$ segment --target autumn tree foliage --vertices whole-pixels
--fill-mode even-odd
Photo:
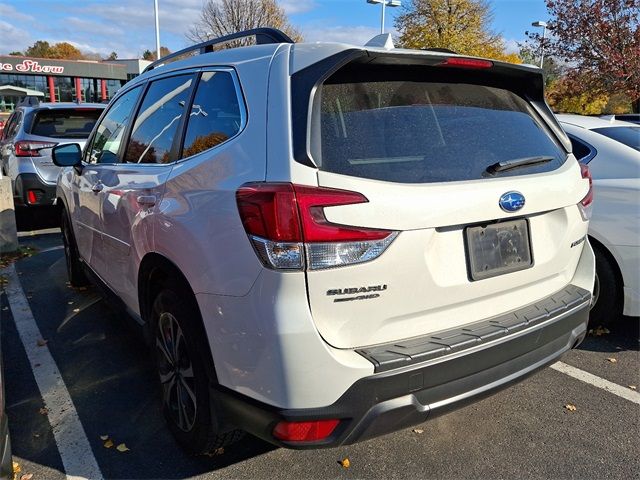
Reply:
[[[493,16],[488,0],[409,0],[404,4],[402,13],[396,18],[395,26],[400,34],[399,43],[401,47],[418,49],[427,48],[442,48],[466,55],[479,56],[520,63],[519,55],[506,53],[504,42],[501,36],[491,31],[488,26],[492,23]]]
[[[605,95],[625,94],[630,98],[637,113],[640,109],[640,0],[547,0],[546,4],[550,17],[548,24],[550,35],[545,41],[545,51],[566,63],[567,73],[562,89],[571,93],[576,97],[584,96],[596,98]],[[541,40],[539,34],[529,34],[529,38],[535,43]]]
[[[200,42],[238,32],[260,27],[271,27],[280,29],[296,41],[302,41],[302,36],[298,29],[291,25],[283,8],[279,6],[275,0],[205,0],[199,21],[186,35],[188,39],[194,42]],[[239,41],[228,44],[231,46],[245,45],[248,41]]]
[[[59,42],[52,45],[48,41],[38,40],[24,51],[24,55],[27,56],[41,58],[78,60],[86,58],[84,55],[79,49],[67,42]],[[22,55],[22,52],[12,52],[11,55]]]

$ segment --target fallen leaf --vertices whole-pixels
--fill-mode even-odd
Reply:
[[[101,435],[100,438],[103,441],[105,441],[109,439],[109,435]]]
[[[412,430],[414,432],[412,433],[421,434],[425,431],[422,429],[416,428]]]
[[[47,408],[43,407],[39,409],[39,413],[42,415],[48,415],[49,411]]]
[[[33,473],[29,473],[27,474],[23,474],[20,478],[20,480],[31,480],[33,477]]]
[[[224,454],[224,450],[225,451],[223,447],[221,447],[205,453],[206,456],[211,457],[218,456]]]
[[[68,301],[68,305],[71,305],[75,302],[72,301]]]
[[[577,407],[575,405],[571,404],[566,404],[564,408],[569,411],[572,412],[576,411],[577,409]]]
[[[4,307],[3,306],[2,311],[7,311],[10,309],[8,307]]]
[[[49,340],[43,339],[38,339],[37,342],[37,346],[42,347],[47,345],[48,341]]]
[[[612,357],[605,359],[611,363],[617,363],[617,359]]]
[[[339,462],[340,465],[345,469],[350,467],[350,461],[348,457],[346,457],[340,461]]]
[[[73,311],[75,313],[79,313],[80,311],[80,309],[78,308],[74,308]]]
[[[628,387],[633,390],[637,390],[637,386],[635,385],[629,385]]]
[[[607,328],[606,328],[602,326],[598,326],[597,328],[591,330],[590,329],[588,333],[594,336],[600,336],[611,333],[610,332]]]
[[[124,443],[120,443],[116,448],[119,452],[126,452],[131,450],[124,444]]]
[[[13,473],[16,474],[17,474],[21,472],[21,468],[19,463],[14,461],[13,463],[12,461],[12,465]]]
[[[107,439],[104,443],[103,446],[106,448],[110,448],[114,446],[114,444],[112,440],[111,439]]]
[[[32,437],[36,438],[40,438],[40,434],[36,434],[38,433],[32,435],[34,436]]]

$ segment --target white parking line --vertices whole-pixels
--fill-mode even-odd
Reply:
[[[637,404],[640,404],[640,393],[614,383],[597,376],[590,373],[561,362],[556,363],[551,365],[550,368],[606,391]]]
[[[8,283],[5,288],[14,321],[23,344],[37,384],[49,414],[47,414],[68,480],[102,480],[103,477],[69,393],[65,385],[60,372],[47,346],[37,346],[42,336],[35,321],[13,265],[1,271],[8,277]],[[32,366],[39,364],[36,369]]]

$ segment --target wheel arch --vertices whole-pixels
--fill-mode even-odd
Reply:
[[[595,251],[601,253],[607,260],[612,267],[617,280],[620,286],[624,286],[624,278],[618,261],[616,257],[607,246],[592,235],[588,235],[589,241]],[[622,300],[624,296],[619,292],[618,292]]]

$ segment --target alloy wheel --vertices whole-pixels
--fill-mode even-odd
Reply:
[[[183,332],[175,316],[168,312],[162,312],[159,318],[155,345],[158,362],[158,369],[163,392],[163,404],[177,427],[186,432],[190,431],[195,423],[197,411],[197,403],[195,383],[195,376]]]

